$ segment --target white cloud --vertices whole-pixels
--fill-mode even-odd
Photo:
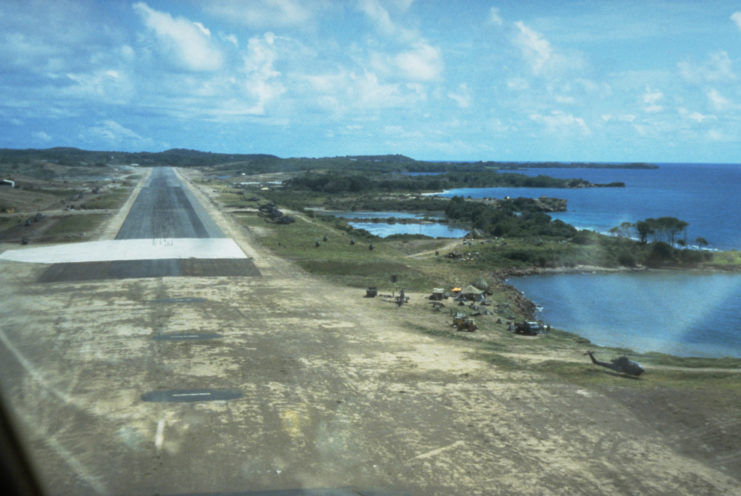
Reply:
[[[503,24],[503,20],[497,7],[491,7],[489,11],[488,21],[493,24],[500,26]]]
[[[100,69],[91,72],[75,73],[66,73],[66,79],[73,83],[61,90],[65,95],[79,98],[97,100],[104,100],[109,103],[124,103],[128,101],[132,95],[134,90],[133,84],[126,75],[119,70],[113,69]]]
[[[461,83],[458,87],[457,91],[453,92],[453,91],[448,92],[447,96],[453,100],[457,103],[459,107],[464,108],[470,107],[472,100],[471,92],[465,83]]]
[[[741,11],[735,11],[730,17],[731,20],[736,23],[737,27],[741,30]]]
[[[102,142],[111,145],[124,145],[145,146],[151,144],[152,140],[143,137],[134,131],[125,127],[113,120],[107,120],[96,123],[98,125],[87,128],[80,136],[83,140],[90,142]]]
[[[181,17],[173,18],[169,13],[156,11],[141,1],[132,6],[136,12],[150,29],[154,31],[161,43],[160,48],[167,54],[172,57],[177,64],[183,68],[195,71],[211,71],[219,69],[222,65],[223,59],[222,54],[211,39],[210,31],[201,24]]]
[[[401,41],[409,41],[416,37],[416,33],[412,30],[404,27],[393,21],[387,9],[383,7],[378,0],[359,0],[358,7],[371,21],[378,31],[385,36],[398,39]]]
[[[691,82],[696,82],[708,81],[712,82],[719,81],[730,81],[735,79],[736,77],[733,71],[731,59],[725,51],[722,50],[717,52],[710,54],[707,61],[701,64],[695,64],[688,61],[684,61],[677,64],[681,74],[685,79]]]
[[[261,37],[254,37],[249,40],[247,48],[247,54],[244,58],[244,66],[247,76],[244,87],[245,93],[255,99],[255,105],[246,113],[264,114],[266,105],[273,101],[285,92],[285,88],[278,79],[280,73],[275,69],[274,64],[277,58],[277,53],[275,47],[275,36],[269,32]]]
[[[557,95],[554,97],[556,102],[562,104],[572,104],[576,102],[575,98],[571,96]]]
[[[52,140],[52,138],[50,135],[43,131],[37,131],[31,134],[36,139],[42,142],[48,142]]]
[[[236,47],[240,46],[239,45],[238,40],[236,36],[232,34],[229,34],[219,33],[219,35],[221,39],[230,43]]]
[[[708,99],[712,108],[717,111],[726,111],[735,109],[739,107],[738,105],[733,102],[722,95],[715,89],[710,89],[705,93]]]
[[[709,129],[706,135],[709,140],[715,142],[734,142],[738,140],[737,136],[728,133],[724,130],[716,129]]]
[[[403,76],[410,80],[425,81],[438,79],[443,71],[443,61],[439,49],[424,42],[420,42],[415,44],[412,49],[398,54],[394,59],[395,64],[398,68]]]
[[[564,134],[568,133],[573,129],[577,129],[585,136],[590,135],[591,131],[582,118],[576,117],[572,114],[567,114],[561,111],[553,111],[548,115],[534,113],[529,116],[531,120],[544,125],[549,132],[553,133]]]
[[[552,55],[552,49],[550,43],[539,33],[533,30],[520,21],[514,22],[519,31],[514,41],[521,51],[534,73],[539,74]]]
[[[663,99],[664,96],[662,92],[658,90],[654,90],[648,87],[647,87],[644,94],[642,98],[643,102],[647,105],[644,108],[645,111],[651,113],[659,112],[663,110],[663,106],[659,105],[658,102]]]
[[[512,90],[520,91],[525,90],[529,88],[529,84],[527,80],[523,78],[519,77],[515,77],[507,80],[507,87]]]
[[[121,55],[124,60],[129,61],[133,61],[135,56],[135,52],[131,46],[127,45],[122,45],[119,50]]]
[[[319,1],[293,0],[251,0],[247,1],[237,0],[220,0],[208,3],[206,10],[211,14],[230,22],[244,25],[256,29],[278,27],[302,26],[308,23],[313,17],[312,12],[318,10],[324,3]]]
[[[681,116],[685,117],[690,120],[698,123],[702,123],[708,120],[715,120],[718,118],[714,115],[703,114],[699,112],[691,112],[684,108],[679,108],[678,111]]]
[[[394,84],[385,84],[380,82],[375,74],[367,72],[360,76],[351,73],[349,77],[350,88],[350,96],[356,98],[354,106],[366,108],[381,108],[396,105],[402,97],[401,96],[399,86]]]

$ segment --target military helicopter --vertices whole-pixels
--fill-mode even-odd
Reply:
[[[640,376],[644,371],[643,367],[638,363],[630,359],[626,356],[622,356],[614,359],[609,363],[596,360],[593,351],[587,351],[584,355],[589,355],[593,363],[613,370],[620,373],[632,376]]]

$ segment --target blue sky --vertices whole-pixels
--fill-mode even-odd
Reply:
[[[175,147],[234,153],[273,153],[283,157],[399,153],[420,159],[705,162],[741,163],[741,3],[726,1],[590,1],[304,0],[124,1],[4,0],[0,4],[0,147],[14,148],[64,146],[106,150],[157,151]]]

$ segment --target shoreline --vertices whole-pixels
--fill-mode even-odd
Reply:
[[[741,266],[736,265],[726,266],[684,267],[678,266],[656,267],[641,266],[631,267],[608,267],[592,265],[578,265],[571,267],[533,267],[521,269],[499,269],[499,274],[505,278],[510,277],[520,277],[538,275],[565,274],[608,273],[670,272],[683,272],[701,274],[732,273],[741,273]]]

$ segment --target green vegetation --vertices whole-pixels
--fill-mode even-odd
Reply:
[[[53,225],[43,233],[39,241],[49,242],[68,241],[78,241],[88,239],[93,232],[109,217],[104,214],[81,214],[79,215],[69,215],[53,219]]]
[[[418,266],[414,266],[401,259],[394,245],[404,241],[380,240],[361,230],[354,230],[341,221],[335,223],[299,217],[295,223],[283,225],[271,223],[256,214],[246,214],[240,213],[236,216],[244,223],[264,233],[259,241],[277,254],[292,260],[309,272],[322,275],[347,286],[362,288],[369,286],[385,286],[394,276],[407,287],[424,287],[442,283],[445,281],[433,278]],[[441,244],[429,240],[425,242],[433,247]],[[323,241],[326,234],[328,241]]]
[[[130,193],[130,188],[126,187],[119,187],[92,199],[87,201],[81,205],[81,208],[86,209],[117,209],[121,207],[128,197]]]
[[[657,168],[655,165],[640,163],[621,164],[537,162],[450,162],[418,161],[402,155],[372,155],[314,158],[282,158],[268,154],[223,154],[184,149],[173,149],[154,153],[148,152],[89,151],[68,147],[57,147],[46,149],[0,149],[0,171],[5,163],[24,167],[45,162],[68,166],[104,167],[114,165],[138,164],[142,166],[211,167],[220,174],[234,174],[247,173],[303,171],[323,169],[340,171],[355,170],[396,172],[439,172],[467,170],[474,171],[504,169],[510,170],[537,167]]]
[[[295,177],[286,181],[284,186],[290,189],[332,194],[343,193],[360,193],[372,191],[386,192],[399,191],[409,192],[436,191],[456,188],[477,187],[575,188],[596,186],[583,179],[562,179],[541,175],[535,177],[522,174],[508,173],[501,173],[494,171],[459,171],[430,176],[426,175],[415,176],[387,173],[371,175],[359,172],[343,173],[309,173]],[[613,183],[606,186],[623,187],[625,183]]]

